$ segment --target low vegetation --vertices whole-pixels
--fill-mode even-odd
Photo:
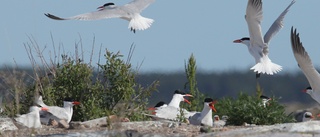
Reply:
[[[279,123],[283,123],[294,122],[294,120],[293,116],[285,114],[285,108],[283,105],[279,104],[278,100],[274,95],[272,98],[267,104],[265,108],[262,102],[262,101],[259,97],[255,95],[251,96],[245,93],[241,92],[236,99],[230,97],[226,97],[219,100],[217,104],[215,105],[217,109],[217,114],[220,116],[226,115],[228,116],[227,125],[244,125],[245,123],[249,124],[264,125],[270,125]]]
[[[120,52],[115,53],[106,49],[104,56],[106,62],[102,63],[98,63],[97,67],[91,65],[91,62],[87,63],[78,55],[77,50],[73,58],[63,54],[60,61],[54,62],[55,59],[45,60],[42,50],[31,37],[30,43],[25,44],[34,72],[32,76],[26,74],[22,72],[21,74],[15,73],[9,73],[10,75],[4,72],[1,79],[8,81],[4,84],[10,92],[6,95],[5,114],[12,117],[19,113],[27,113],[30,106],[34,105],[36,99],[42,94],[44,102],[48,105],[62,106],[64,98],[69,97],[81,102],[81,106],[74,106],[73,121],[83,121],[110,115],[115,115],[128,118],[132,121],[149,119],[142,113],[148,113],[147,110],[148,99],[153,91],[154,92],[159,83],[157,80],[151,83],[147,87],[143,87],[135,81],[137,70],[132,69],[130,62],[129,63],[134,48],[132,47],[132,51],[126,62]],[[76,43],[76,50],[80,47]],[[40,58],[41,62],[37,62]],[[26,80],[23,79],[30,78]]]
[[[33,75],[29,75],[23,71],[19,70],[17,66],[0,72],[0,77],[2,81],[0,88],[6,89],[4,98],[5,106],[4,114],[13,117],[19,113],[27,113],[29,107],[33,105],[38,96],[42,94],[44,102],[48,105],[52,105],[61,106],[64,97],[71,97],[81,102],[81,105],[74,107],[73,121],[83,121],[114,114],[121,117],[128,117],[131,121],[146,120],[150,119],[142,114],[147,112],[147,105],[152,92],[156,91],[159,85],[159,81],[154,81],[148,84],[148,86],[143,86],[136,81],[138,74],[138,69],[133,69],[130,62],[134,47],[132,46],[130,54],[126,60],[123,57],[120,52],[112,52],[106,49],[104,55],[105,63],[98,62],[96,67],[92,65],[91,61],[87,62],[79,56],[78,49],[80,44],[76,42],[76,48],[74,56],[64,54],[56,55],[48,60],[44,59],[44,52],[31,37],[30,42],[25,44],[25,47],[33,69]],[[218,112],[213,114],[226,115],[229,117],[227,124],[232,125],[241,125],[245,123],[261,125],[268,125],[277,123],[292,122],[294,118],[286,115],[284,106],[280,105],[277,98],[273,97],[268,106],[264,107],[260,98],[262,92],[258,86],[256,95],[249,95],[245,93],[239,93],[238,98],[227,97],[218,99],[216,106]],[[197,68],[195,58],[192,54],[186,63],[185,61],[185,72],[187,80],[184,85],[184,90],[195,97],[189,98],[191,105],[182,104],[183,107],[191,111],[201,111],[203,107],[203,101],[206,96],[199,90],[196,75]],[[183,118],[183,112],[179,118]],[[185,119],[179,119],[179,121],[185,121]],[[91,52],[91,56],[95,55]]]

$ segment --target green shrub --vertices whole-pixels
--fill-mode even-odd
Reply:
[[[215,106],[217,110],[217,113],[219,116],[226,115],[229,117],[227,121],[228,126],[229,125],[243,125],[244,123],[260,125],[269,125],[278,123],[282,123],[293,122],[293,117],[291,116],[286,115],[284,106],[280,105],[276,97],[272,97],[272,100],[269,101],[269,105],[266,107],[263,106],[261,99],[256,96],[251,96],[244,93],[240,93],[237,99],[230,98],[223,98],[219,100]]]
[[[30,43],[24,44],[33,69],[33,75],[27,75],[23,72],[10,74],[0,72],[0,78],[7,81],[6,85],[0,85],[1,86],[6,86],[8,90],[11,90],[10,100],[5,105],[6,111],[4,112],[12,118],[18,113],[27,113],[30,106],[35,105],[34,99],[38,99],[39,94],[42,94],[44,103],[48,105],[63,106],[63,98],[70,97],[82,104],[74,107],[74,114],[72,118],[73,121],[83,121],[101,117],[115,114],[119,116],[127,117],[132,121],[148,119],[143,113],[147,111],[146,106],[149,98],[152,92],[157,90],[159,82],[155,81],[145,88],[134,80],[138,73],[131,68],[130,59],[133,52],[132,46],[127,60],[123,62],[121,52],[114,53],[106,50],[105,55],[106,63],[98,63],[98,69],[94,69],[90,62],[85,64],[83,57],[81,59],[77,50],[80,42],[76,43],[74,59],[65,54],[61,55],[61,59],[57,59],[60,55],[54,55],[54,59],[46,60],[44,57],[44,51],[40,48],[35,40],[30,37]],[[32,79],[24,80],[29,77]],[[91,52],[91,57],[94,55]]]

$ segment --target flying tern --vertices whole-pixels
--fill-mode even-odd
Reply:
[[[63,18],[47,13],[45,15],[50,18],[56,20],[97,20],[111,18],[120,18],[129,21],[129,25],[128,28],[135,33],[136,30],[143,30],[147,29],[151,26],[154,21],[153,19],[146,18],[140,15],[140,13],[152,3],[156,1],[154,0],[134,0],[129,3],[122,6],[117,6],[113,3],[107,3],[102,6],[98,7],[98,11],[86,13],[70,17],[64,18]]]
[[[269,52],[269,43],[272,37],[276,35],[279,30],[283,27],[283,20],[289,9],[295,2],[295,0],[293,0],[290,4],[280,15],[274,22],[264,36],[263,38],[261,28],[261,24],[263,17],[262,4],[262,0],[248,0],[248,1],[245,18],[248,26],[250,37],[246,37],[232,41],[235,43],[241,43],[246,45],[251,55],[254,57],[256,64],[251,68],[249,68],[255,72],[256,72],[256,78],[259,78],[260,74],[265,74],[272,75],[277,73],[283,69],[280,65],[274,63],[270,60],[268,56]]]
[[[293,52],[295,58],[297,62],[299,67],[302,71],[306,77],[311,87],[306,88],[304,91],[310,95],[313,99],[319,103],[320,103],[320,75],[315,68],[312,63],[310,58],[308,54],[303,46],[302,42],[300,41],[299,32],[298,34],[296,30],[297,29],[293,30],[293,26],[291,29],[291,45]]]
[[[65,98],[63,102],[64,103],[63,107],[53,106],[47,106],[47,105],[43,103],[42,96],[40,96],[37,102],[37,104],[43,107],[45,107],[49,109],[45,112],[41,111],[40,113],[40,117],[41,123],[48,124],[49,120],[52,119],[56,120],[58,122],[61,120],[66,120],[64,121],[68,123],[71,121],[73,113],[73,106],[75,105],[79,105],[80,103],[81,102],[74,101],[70,98]]]
[[[189,120],[190,124],[196,125],[200,125],[213,126],[212,111],[212,110],[216,112],[216,110],[214,106],[215,102],[216,101],[212,101],[214,100],[210,98],[206,98],[204,101],[204,106],[202,112],[199,112],[190,117],[189,116]]]
[[[42,126],[41,127],[40,116],[39,111],[45,111],[49,110],[45,107],[41,107],[33,106],[29,108],[29,110],[30,112],[26,114],[20,115],[16,118],[14,118],[17,122],[29,128],[41,128]]]

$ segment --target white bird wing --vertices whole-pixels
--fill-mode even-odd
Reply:
[[[59,17],[48,13],[46,14],[45,15],[50,18],[56,20],[96,20],[110,18],[124,17],[128,15],[127,14],[124,9],[123,11],[123,6],[118,7],[108,8],[107,9],[91,12],[78,15],[70,17],[64,18]]]
[[[279,16],[274,22],[271,26],[267,32],[264,36],[264,41],[265,43],[269,43],[273,36],[275,36],[284,25],[283,26],[283,21],[285,16],[289,10],[289,9],[295,2],[295,0],[293,0],[290,4]]]
[[[42,107],[48,107],[46,106],[48,105],[44,104],[42,96],[38,96],[40,97],[35,101],[36,103],[37,104],[41,106]]]
[[[263,39],[262,37],[261,24],[263,17],[262,4],[262,0],[248,0],[248,1],[245,18],[248,26],[250,38],[250,46],[258,46],[262,49],[261,50],[266,48],[267,50],[267,45],[265,44]]]
[[[33,111],[31,112],[26,114],[20,115],[16,118],[14,119],[21,124],[30,128],[40,128],[41,126],[39,114],[39,111]]]
[[[123,6],[126,8],[131,9],[139,13],[146,8],[152,3],[156,1],[154,0],[133,0],[133,1]]]
[[[197,113],[196,113],[192,116],[188,118],[190,119],[188,119],[190,124],[197,125],[201,125],[201,120],[199,119],[201,115],[201,113],[199,112]]]
[[[316,69],[314,67],[308,54],[303,46],[302,42],[300,42],[300,40],[299,33],[296,32],[296,28],[294,31],[292,26],[291,31],[291,44],[294,56],[300,68],[306,77],[311,87],[312,87],[313,91],[320,91],[320,76]]]
[[[157,117],[167,119],[174,120],[176,119],[178,114],[180,114],[179,112],[179,108],[174,107],[170,106],[165,107],[161,108],[160,108],[154,111],[157,113],[155,114]]]
[[[56,117],[60,120],[68,120],[71,114],[68,114],[67,110],[64,108],[56,106],[50,106],[46,107],[49,109],[47,111],[52,114],[52,115]]]

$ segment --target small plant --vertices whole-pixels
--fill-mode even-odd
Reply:
[[[196,72],[197,69],[196,62],[195,58],[193,54],[192,53],[189,59],[187,64],[185,61],[185,71],[187,78],[188,82],[185,83],[184,88],[185,89],[189,89],[191,95],[193,95],[193,98],[190,98],[191,105],[182,105],[187,108],[187,110],[197,111],[201,111],[203,108],[203,101],[205,97],[204,96],[198,89],[197,87]]]
[[[177,114],[177,121],[179,122],[183,122],[183,123],[187,122],[187,118],[186,118],[184,113],[184,109],[179,109],[179,114]]]
[[[223,116],[221,115],[226,115],[229,117],[227,121],[228,126],[229,125],[243,125],[244,123],[260,125],[269,125],[278,123],[282,123],[293,122],[293,117],[291,116],[286,115],[284,106],[280,105],[277,100],[275,96],[269,102],[270,104],[266,107],[263,106],[261,99],[255,96],[250,96],[244,93],[240,93],[237,99],[229,98],[224,98],[220,99],[218,103],[215,105],[218,111],[218,115]]]

